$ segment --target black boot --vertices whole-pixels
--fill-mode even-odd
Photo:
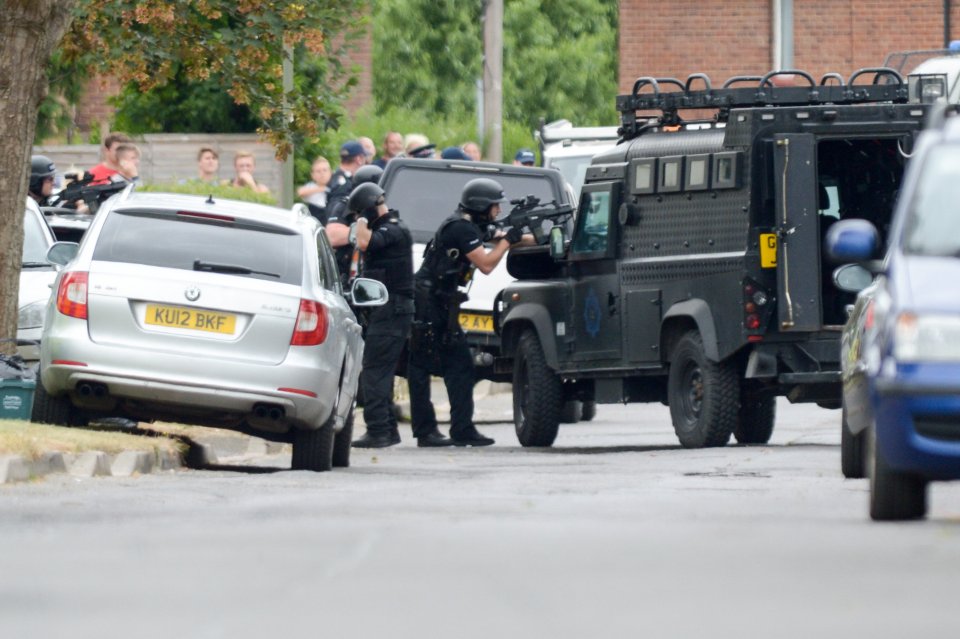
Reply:
[[[359,448],[386,448],[400,443],[400,438],[399,433],[394,432],[380,433],[372,433],[368,431],[360,438],[352,443],[352,447]]]
[[[454,446],[473,446],[478,447],[491,445],[495,443],[494,439],[481,435],[474,427],[468,431],[460,435],[456,435],[452,436],[452,442]]]
[[[453,441],[450,439],[445,437],[438,431],[434,431],[418,438],[418,447],[445,447],[453,445]]]

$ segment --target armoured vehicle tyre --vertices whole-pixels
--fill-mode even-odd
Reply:
[[[294,434],[291,468],[294,470],[330,471],[333,464],[335,409],[328,420],[319,428],[312,430],[297,429]]]
[[[841,468],[844,478],[860,479],[865,477],[865,433],[853,434],[849,429],[846,416],[846,407],[843,405],[841,424]]]
[[[742,381],[741,386],[740,407],[738,417],[738,423],[734,433],[736,440],[742,444],[768,444],[774,428],[776,415],[776,396],[768,392],[764,392],[758,384]]]
[[[870,475],[870,517],[876,521],[920,519],[926,515],[927,508],[926,481],[918,475],[898,472],[890,468],[883,459],[876,444],[874,432],[871,428],[870,449],[870,460],[872,464]]]
[[[581,421],[592,421],[596,415],[596,401],[592,400],[587,400],[582,402]]]
[[[48,395],[38,376],[34,394],[34,398],[31,415],[31,422],[42,423],[63,426],[79,426],[86,425],[86,419],[75,410],[67,396],[55,397]]]
[[[559,422],[567,424],[576,423],[582,419],[582,402],[579,400],[568,400],[564,402],[560,411]]]
[[[521,335],[514,361],[513,384],[513,402],[515,429],[520,444],[525,447],[547,447],[552,445],[557,436],[562,398],[562,383],[558,375],[549,368],[537,335],[533,330],[527,329]]]
[[[353,432],[355,405],[351,409],[341,430],[335,434],[333,447],[332,464],[333,467],[349,467],[350,463],[350,455]]]
[[[668,397],[670,411],[674,428],[681,445],[687,448],[713,447],[726,445],[738,423],[739,403],[739,378],[734,362],[712,362],[705,355],[701,338],[697,331],[690,331],[681,338],[673,351],[668,378]]]

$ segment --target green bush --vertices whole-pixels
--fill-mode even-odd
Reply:
[[[193,180],[181,183],[173,182],[137,186],[137,191],[188,194],[192,195],[211,196],[215,198],[230,199],[270,205],[277,205],[277,200],[272,194],[257,193],[248,188],[234,187],[235,186],[203,183],[197,180]]]

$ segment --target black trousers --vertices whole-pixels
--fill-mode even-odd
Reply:
[[[430,378],[432,373],[441,374],[446,387],[451,409],[451,419],[450,436],[455,439],[462,438],[474,430],[473,417],[474,408],[473,393],[475,374],[471,353],[462,333],[455,335],[445,335],[441,333],[432,340],[432,353],[423,348],[411,348],[408,364],[407,375],[410,395],[413,435],[418,438],[437,430],[437,422],[434,407],[431,400]]]
[[[367,325],[360,383],[362,389],[364,406],[363,413],[367,431],[374,434],[391,433],[397,431],[397,422],[392,406],[394,379],[401,354],[409,332],[413,317],[411,312],[398,311],[392,300],[385,306],[375,309],[370,315]]]

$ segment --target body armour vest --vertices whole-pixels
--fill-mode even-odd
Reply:
[[[372,234],[377,234],[384,225],[388,226],[388,232],[398,236],[400,239],[379,250],[366,252],[364,256],[364,264],[362,276],[377,280],[383,283],[391,296],[413,296],[413,261],[412,252],[413,242],[411,233],[404,223],[399,219],[397,211],[391,210],[388,214],[378,217],[371,225]]]
[[[446,219],[441,225],[433,238],[425,249],[423,262],[416,276],[419,279],[427,280],[436,294],[445,296],[451,295],[461,286],[465,286],[469,281],[475,267],[465,256],[461,256],[456,248],[446,246],[444,242],[444,232],[457,222],[472,224],[469,219],[465,219],[461,213],[455,213]]]

